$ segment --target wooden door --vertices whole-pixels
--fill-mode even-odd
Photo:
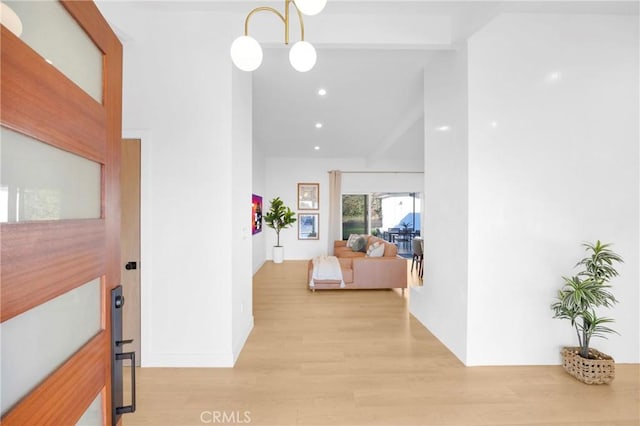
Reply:
[[[141,277],[140,250],[140,201],[141,143],[140,139],[123,139],[121,147],[121,260],[123,293],[126,302],[123,308],[123,336],[133,340],[129,349],[136,352],[136,365],[140,366],[141,350],[141,316],[140,281]]]
[[[96,164],[98,178],[97,213],[95,217],[67,218],[49,217],[45,220],[6,220],[0,225],[1,245],[0,306],[3,331],[20,318],[94,281],[99,292],[96,304],[97,329],[95,333],[21,396],[3,413],[2,425],[60,425],[75,424],[93,403],[97,401],[99,420],[104,424],[111,424],[111,363],[110,290],[120,283],[120,211],[119,176],[121,129],[122,46],[92,1],[63,1],[52,5],[71,17],[69,22],[79,28],[97,48],[98,66],[102,76],[98,80],[98,101],[56,66],[56,62],[42,56],[33,48],[3,25],[1,29],[1,124],[4,132],[19,135],[40,146]],[[33,168],[29,156],[6,161],[23,169]],[[26,344],[29,339],[29,326],[19,334]],[[35,350],[46,356],[52,347],[39,347]],[[11,383],[2,383],[3,397]],[[9,195],[22,190],[8,186]],[[18,5],[33,6],[28,2],[14,2]],[[62,208],[67,200],[62,196]]]

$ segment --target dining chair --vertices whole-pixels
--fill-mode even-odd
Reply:
[[[415,265],[416,271],[418,272],[418,276],[422,277],[423,254],[422,241],[420,238],[414,238],[412,241],[413,256],[412,260],[411,271],[412,273]]]
[[[400,232],[400,228],[388,228],[388,232],[389,240],[387,240],[393,243],[397,242],[396,241],[396,238],[399,232]]]

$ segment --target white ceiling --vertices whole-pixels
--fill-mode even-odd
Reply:
[[[306,73],[300,73],[292,69],[288,60],[288,47],[282,46],[265,49],[263,65],[253,73],[253,131],[255,142],[265,147],[264,152],[274,156],[356,158],[398,158],[409,155],[422,158],[424,150],[423,91],[423,68],[436,51],[412,46],[395,46],[391,48],[378,45],[317,46],[318,61],[314,69]],[[453,42],[463,39],[497,13],[499,2],[369,1],[329,1],[322,14],[332,15],[349,14],[357,17],[357,13],[407,15],[419,13],[452,18]],[[305,24],[308,28],[306,40],[313,43],[314,17],[305,18]],[[328,91],[324,98],[317,94],[319,87]],[[324,124],[321,129],[314,128],[317,122]]]
[[[423,95],[422,67],[429,52],[405,50],[379,50],[319,49],[317,67],[306,73],[298,73],[289,64],[286,49],[266,49],[263,65],[253,74],[253,123],[254,140],[268,148],[268,154],[297,157],[313,155],[327,157],[365,157],[371,155],[384,155],[384,151],[398,149],[396,141],[401,140],[408,144],[406,134],[419,127],[419,136],[423,133],[422,127]],[[317,94],[318,88],[325,88],[328,94],[323,97]],[[317,122],[324,124],[321,129],[314,128]],[[313,149],[319,145],[319,152]]]
[[[554,13],[589,13],[638,14],[638,0],[624,1],[454,1],[407,0],[403,1],[367,0],[328,0],[327,6],[319,17],[305,17],[306,40],[316,44],[318,59],[316,67],[307,73],[297,73],[289,65],[287,48],[283,44],[265,41],[263,65],[253,73],[253,135],[256,143],[261,145],[264,155],[294,157],[328,157],[389,158],[409,155],[423,157],[423,67],[441,49],[453,49],[501,12]],[[349,28],[358,31],[358,17],[385,16],[401,23],[394,35],[403,33],[402,22],[416,14],[450,22],[450,43],[437,46],[382,46],[378,44],[367,45],[365,40],[357,45],[324,44],[314,41],[314,33],[342,34],[339,28],[318,28],[322,16],[349,17]],[[250,0],[148,1],[138,0],[131,3],[131,7],[161,10],[172,13],[199,11],[232,12],[245,15],[254,7],[267,5],[282,11],[284,0]],[[325,98],[318,97],[317,90],[322,87],[329,91]],[[292,30],[292,42],[297,41],[297,30]],[[238,22],[238,35],[242,34],[242,22]],[[316,129],[315,122],[321,122],[324,128]],[[118,0],[97,0],[98,4]],[[388,29],[379,40],[390,34]]]
[[[423,68],[437,50],[411,50],[341,47],[326,48],[318,47],[318,62],[314,69],[306,73],[297,73],[288,63],[288,49],[283,47],[265,49],[263,65],[253,73],[253,129],[255,141],[263,146],[265,154],[276,156],[301,157],[333,157],[386,158],[410,155],[423,156]],[[367,13],[424,13],[449,17],[452,22],[452,49],[501,12],[560,13],[638,13],[638,2],[579,2],[537,1],[533,2],[433,1],[329,1],[324,13],[353,13],[366,9]],[[317,95],[318,88],[325,88],[329,93],[323,98]],[[316,121],[324,124],[320,130],[314,127]],[[310,27],[314,16],[304,20]],[[308,33],[306,39],[313,43],[313,36]]]

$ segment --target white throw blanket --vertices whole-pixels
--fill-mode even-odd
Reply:
[[[315,279],[322,280],[340,280],[340,288],[344,288],[345,286],[339,261],[337,257],[333,256],[320,256],[313,258],[313,268],[312,277],[310,281],[309,286],[313,288]]]

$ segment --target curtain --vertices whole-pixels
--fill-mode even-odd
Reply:
[[[342,224],[341,201],[341,171],[337,170],[329,171],[329,215],[328,238],[328,248],[327,253],[333,254],[334,240],[342,240]]]

